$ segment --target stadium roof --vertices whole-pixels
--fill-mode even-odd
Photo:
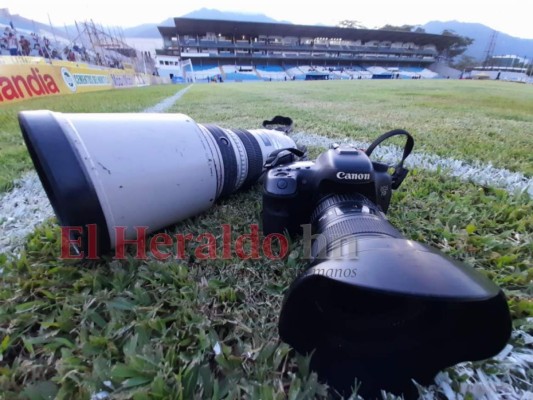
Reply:
[[[175,27],[157,27],[163,37],[170,37],[178,35],[203,35],[207,32],[219,33],[226,37],[241,36],[289,36],[314,38],[318,37],[337,38],[354,41],[369,41],[373,40],[388,41],[412,42],[419,45],[434,44],[439,48],[447,47],[456,41],[457,37],[422,33],[397,31],[345,28],[326,26],[298,25],[292,24],[232,21],[222,20],[213,20],[186,18],[174,18]]]

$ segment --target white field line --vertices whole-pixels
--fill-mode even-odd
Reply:
[[[453,371],[453,375],[464,377],[457,386],[457,379],[452,379],[448,371],[440,372],[435,379],[435,383],[427,388],[419,387],[420,400],[433,400],[439,398],[444,398],[450,400],[464,400],[469,393],[474,399],[487,400],[497,400],[501,399],[518,400],[533,400],[533,383],[530,379],[530,375],[533,368],[533,337],[530,333],[533,318],[527,318],[523,325],[513,331],[511,340],[501,352],[486,363],[463,362],[452,367],[449,371]]]
[[[32,171],[14,182],[14,189],[7,193],[0,194],[0,254],[4,253],[17,256],[25,241],[26,236],[33,232],[35,228],[45,220],[54,216],[53,210],[38,178],[36,172]],[[143,112],[148,113],[163,112],[167,110],[187,92],[192,85],[189,85],[175,94],[163,100],[159,103],[153,106],[146,108]]]
[[[159,103],[151,107],[146,108],[143,112],[146,113],[160,113],[164,112],[168,109],[173,106],[173,104],[181,98],[193,85],[189,85],[175,94],[163,100]]]
[[[15,181],[15,186],[13,190],[0,196],[0,253],[17,255],[25,242],[25,237],[34,231],[37,226],[54,215],[52,208],[39,179],[36,173],[33,171],[26,174],[22,178]]]
[[[479,185],[504,189],[510,193],[521,192],[526,192],[533,198],[533,178],[527,178],[521,173],[494,167],[489,164],[483,164],[479,162],[470,163],[452,158],[446,158],[431,154],[415,151],[406,159],[405,166],[409,168],[417,168],[432,171],[439,171],[450,176],[456,177],[464,181],[469,181]],[[366,148],[371,144],[367,142],[353,141],[349,139],[334,139],[319,135],[304,133],[297,133],[292,136],[296,143],[311,146],[328,147],[334,143],[353,145],[357,148]],[[390,163],[398,162],[402,158],[403,151],[400,147],[392,145],[383,145],[374,150],[372,157]]]

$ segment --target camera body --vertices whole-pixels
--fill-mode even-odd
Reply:
[[[391,198],[392,186],[392,178],[388,171],[390,165],[370,160],[365,151],[351,147],[335,145],[320,155],[315,162],[309,161],[299,161],[284,165],[280,165],[269,170],[264,181],[263,192],[263,232],[267,235],[271,233],[282,233],[286,231],[292,236],[298,233],[302,224],[308,223],[318,203],[326,196],[333,194],[348,194],[357,193],[365,197],[378,207],[381,212],[387,212]]]

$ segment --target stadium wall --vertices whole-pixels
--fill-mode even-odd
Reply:
[[[50,63],[40,57],[18,57],[2,56],[0,60],[0,104],[22,101],[37,97],[73,94],[104,90],[137,87],[150,85],[170,83],[169,79],[136,72],[130,69],[93,68],[86,64],[63,61]]]

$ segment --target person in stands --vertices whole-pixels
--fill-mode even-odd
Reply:
[[[30,42],[23,36],[21,36],[19,42],[20,43],[21,55],[26,56],[28,56],[30,52]]]
[[[74,52],[71,48],[69,51],[68,49],[67,60],[73,62],[75,62],[76,61],[76,57]]]
[[[15,56],[19,54],[18,47],[18,42],[16,36],[12,33],[10,32],[8,36],[8,48],[11,56]]]

